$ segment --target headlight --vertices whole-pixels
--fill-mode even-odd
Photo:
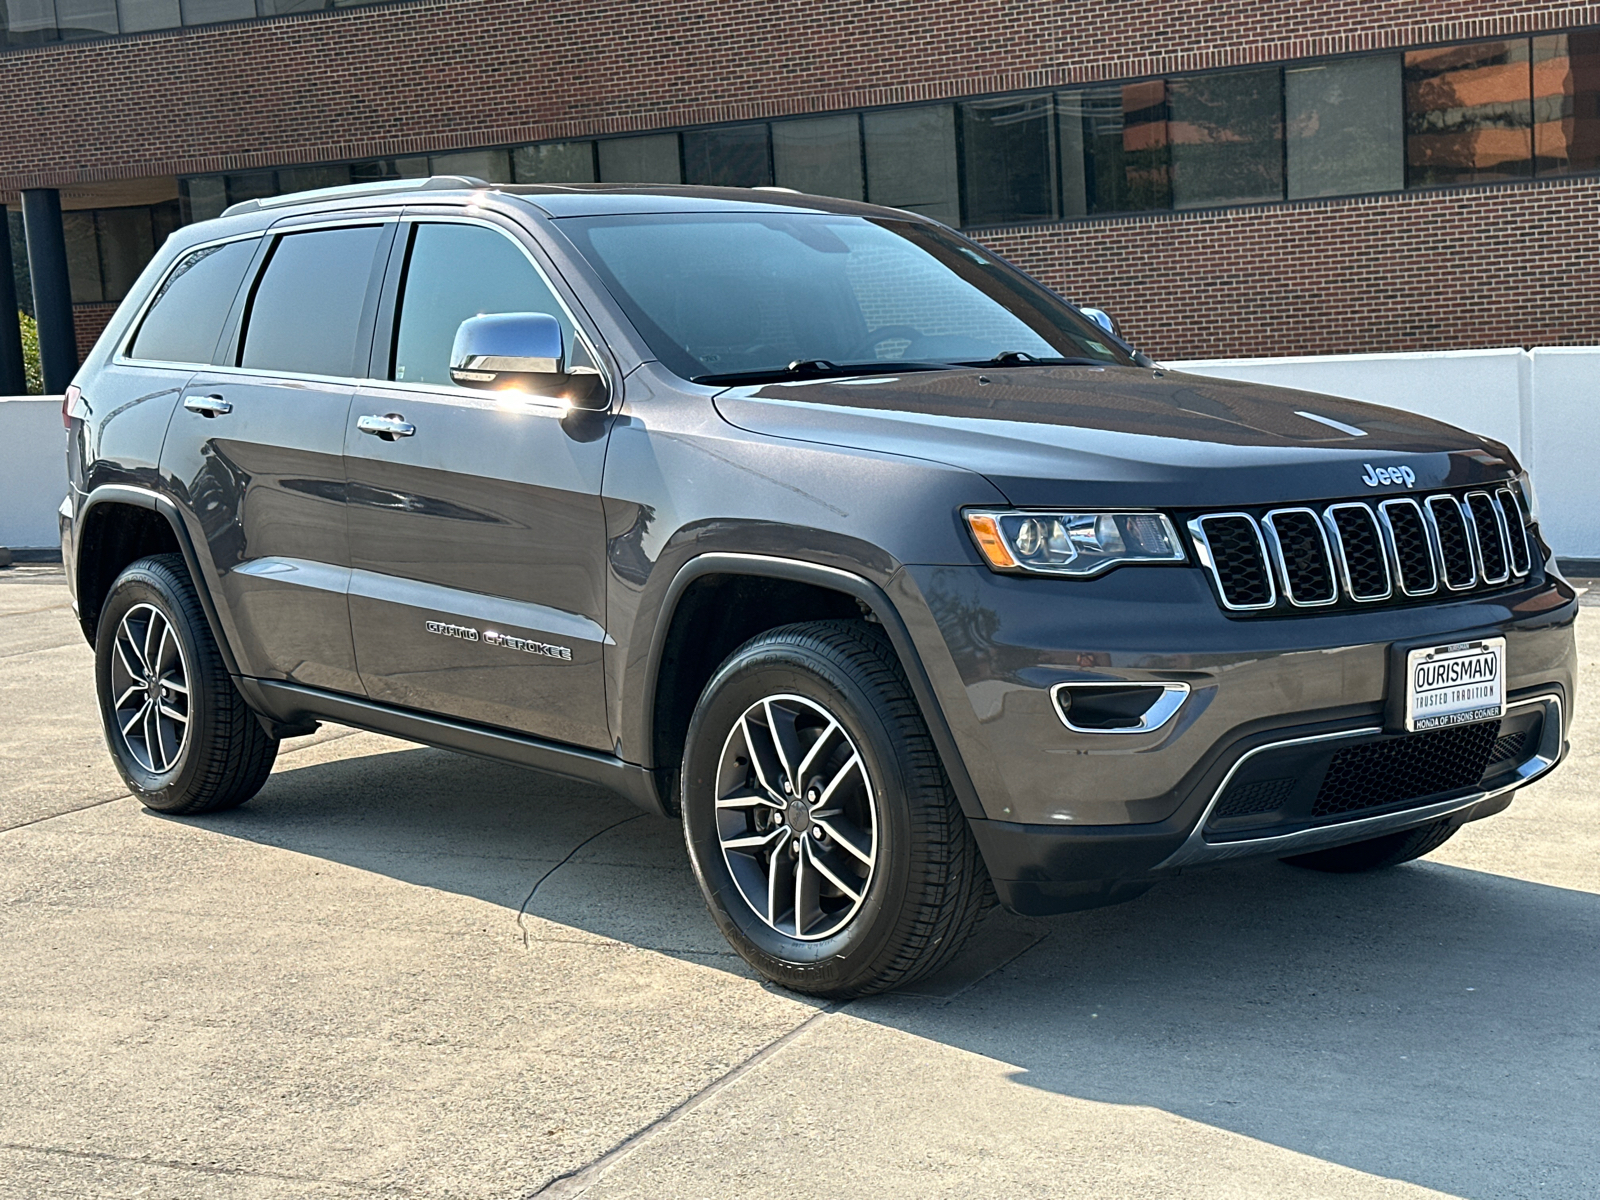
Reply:
[[[1530,522],[1536,525],[1539,523],[1539,509],[1531,478],[1527,471],[1523,471],[1518,477],[1516,481],[1525,508]]]
[[[972,510],[963,513],[969,529],[984,558],[994,570],[1088,578],[1125,563],[1168,563],[1185,561],[1185,555],[1171,521],[1161,513],[1116,513]]]

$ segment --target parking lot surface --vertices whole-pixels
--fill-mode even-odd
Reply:
[[[1580,701],[1569,764],[1498,817],[1469,826],[1428,859],[1375,876],[1325,876],[1273,863],[1189,874],[1125,906],[1037,922],[996,913],[960,962],[911,993],[827,1006],[762,986],[719,937],[697,893],[676,827],[584,786],[331,726],[284,746],[271,782],[242,810],[197,820],[157,816],[128,798],[102,745],[92,692],[92,655],[75,626],[58,568],[0,570],[0,1197],[786,1197],[1590,1197],[1600,1192],[1600,732]],[[1588,696],[1600,685],[1600,612],[1586,607],[1578,627]]]

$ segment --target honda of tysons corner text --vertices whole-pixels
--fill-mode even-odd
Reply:
[[[758,188],[496,186],[452,176],[248,201],[171,236],[112,320],[67,395],[71,492],[60,510],[64,557],[84,633],[95,648],[99,703],[116,766],[145,805],[195,815],[240,805],[264,784],[280,742],[331,721],[606,785],[650,812],[681,819],[691,863],[715,921],[754,969],[785,987],[837,998],[902,986],[951,960],[990,904],[1042,915],[1123,901],[1184,870],[1266,855],[1322,871],[1368,871],[1424,855],[1561,761],[1573,699],[1575,592],[1556,574],[1528,479],[1507,447],[1432,420],[1347,400],[1168,371],[1129,347],[1103,312],[1075,308],[977,243],[909,212]]]

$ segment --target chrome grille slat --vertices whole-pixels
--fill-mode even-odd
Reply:
[[[1368,603],[1389,599],[1393,591],[1387,554],[1379,524],[1371,508],[1362,502],[1347,502],[1328,506],[1324,512],[1342,582],[1348,595],[1357,602]]]
[[[1491,496],[1486,491],[1473,491],[1466,495],[1466,508],[1469,519],[1469,528],[1477,550],[1476,556],[1483,582],[1492,586],[1505,582],[1510,576],[1506,531],[1503,526],[1503,517]]]
[[[1507,484],[1465,492],[1338,501],[1319,510],[1299,505],[1270,509],[1260,515],[1239,511],[1197,514],[1186,522],[1200,562],[1209,574],[1223,608],[1236,613],[1255,613],[1280,607],[1280,600],[1293,609],[1314,609],[1348,603],[1363,605],[1498,587],[1528,579],[1535,565],[1527,515],[1515,490]]]
[[[1439,573],[1433,541],[1429,538],[1427,523],[1420,505],[1409,496],[1383,500],[1378,506],[1379,520],[1384,529],[1397,584],[1405,596],[1420,597],[1434,594],[1439,589]]]
[[[1320,607],[1336,603],[1339,595],[1327,533],[1315,511],[1308,508],[1286,508],[1268,512],[1261,523],[1287,600],[1296,607]]]
[[[1495,490],[1494,499],[1499,509],[1508,538],[1511,573],[1518,578],[1526,577],[1531,571],[1531,550],[1528,542],[1526,525],[1521,507],[1513,491],[1506,486]]]

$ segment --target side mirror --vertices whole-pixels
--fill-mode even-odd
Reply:
[[[1120,338],[1115,322],[1105,310],[1094,307],[1080,307],[1079,311],[1085,316],[1091,319],[1112,336]]]
[[[560,322],[555,317],[542,313],[502,313],[469,318],[459,326],[450,354],[450,377],[459,386],[491,391],[523,391],[566,401],[576,408],[602,408],[606,406],[602,377],[593,366],[569,365]]]

